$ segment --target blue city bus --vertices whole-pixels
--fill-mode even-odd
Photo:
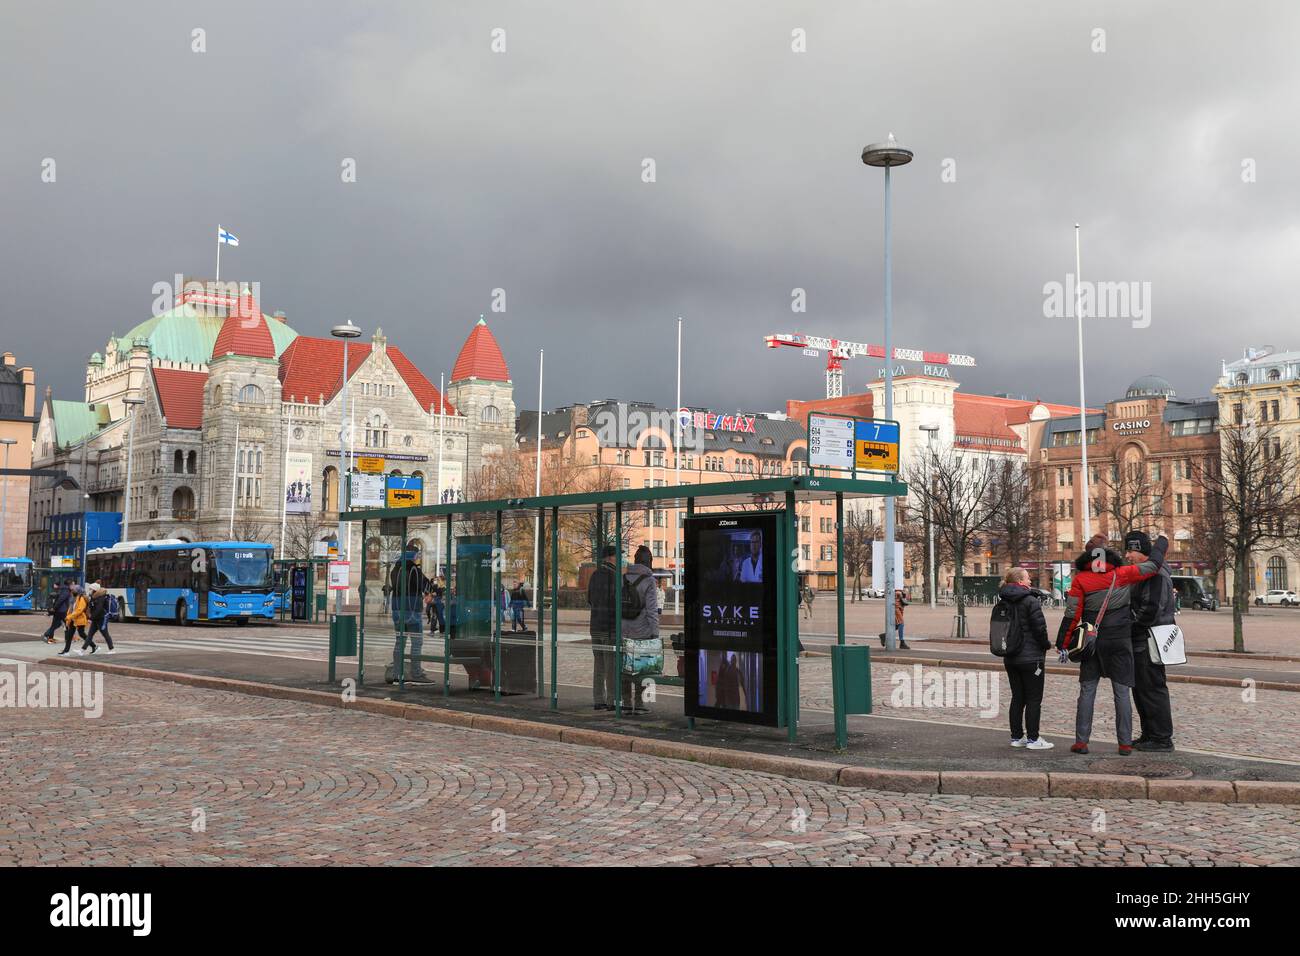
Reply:
[[[16,613],[33,609],[33,561],[25,557],[0,557],[0,611]]]
[[[271,545],[254,542],[191,542],[173,541],[126,542],[87,553],[86,582],[96,581],[119,598],[123,619],[161,619],[183,625],[195,621],[232,620],[241,627],[253,618],[275,619]]]

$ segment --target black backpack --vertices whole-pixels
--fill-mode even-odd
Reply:
[[[624,574],[622,594],[622,619],[626,621],[638,618],[644,612],[645,604],[637,586]]]
[[[995,656],[1004,657],[1014,656],[1024,643],[1015,608],[1011,603],[999,598],[992,610],[989,633],[990,650]]]

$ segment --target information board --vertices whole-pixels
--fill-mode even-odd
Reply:
[[[423,478],[419,476],[390,475],[387,479],[387,507],[391,508],[414,507],[421,505],[423,496]]]
[[[855,421],[851,418],[842,418],[814,413],[809,416],[808,429],[809,466],[814,467],[827,467],[845,470],[853,469],[855,461]]]

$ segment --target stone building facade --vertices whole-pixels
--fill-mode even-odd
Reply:
[[[282,313],[263,315],[250,287],[187,286],[176,307],[111,340],[88,362],[85,402],[63,402],[47,394],[37,427],[37,465],[66,473],[64,482],[47,481],[29,509],[34,529],[62,511],[86,510],[124,510],[130,539],[224,540],[233,537],[263,540],[294,556],[335,538],[348,464],[357,457],[383,458],[386,473],[421,477],[424,503],[434,503],[439,495],[462,496],[469,475],[513,439],[515,410],[508,366],[487,324],[480,318],[456,361],[446,397],[381,330],[347,345],[347,408],[343,398],[344,343],[340,339],[302,336],[289,327]],[[291,466],[304,476],[291,502],[285,488]],[[40,533],[28,536],[29,554],[41,561]],[[131,473],[129,500],[126,479],[128,451]]]

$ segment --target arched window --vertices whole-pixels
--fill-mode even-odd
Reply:
[[[183,464],[184,456],[182,451],[178,449],[174,452],[173,461],[173,472],[177,474],[183,473]]]
[[[150,490],[149,499],[149,509],[151,516],[155,516],[158,509],[158,502],[159,490],[157,486],[152,486]]]
[[[481,416],[481,421],[486,424],[495,424],[501,422],[500,410],[494,405],[487,405],[482,409]]]
[[[369,448],[382,448],[388,446],[389,426],[386,416],[380,411],[373,411],[365,423],[365,446]]]
[[[189,474],[195,474],[197,469],[197,456],[195,451],[190,451],[187,456],[186,463],[186,472]]]
[[[181,520],[191,520],[194,516],[194,494],[190,488],[182,486],[173,490],[171,507],[173,518]]]
[[[1279,380],[1281,374],[1279,368],[1272,368],[1268,370],[1267,375],[1268,380],[1273,381]]]
[[[1286,561],[1280,556],[1273,556],[1268,561],[1266,568],[1266,585],[1268,589],[1275,589],[1285,590],[1289,589]]]
[[[322,476],[323,493],[321,500],[323,512],[337,511],[339,487],[338,480],[338,472],[332,465],[324,469]]]
[[[213,401],[214,405],[220,405],[221,403],[223,394],[221,385],[215,385],[213,392]]]
[[[253,383],[243,386],[239,394],[239,398],[240,402],[254,404],[260,404],[264,402],[264,394],[262,389]]]

